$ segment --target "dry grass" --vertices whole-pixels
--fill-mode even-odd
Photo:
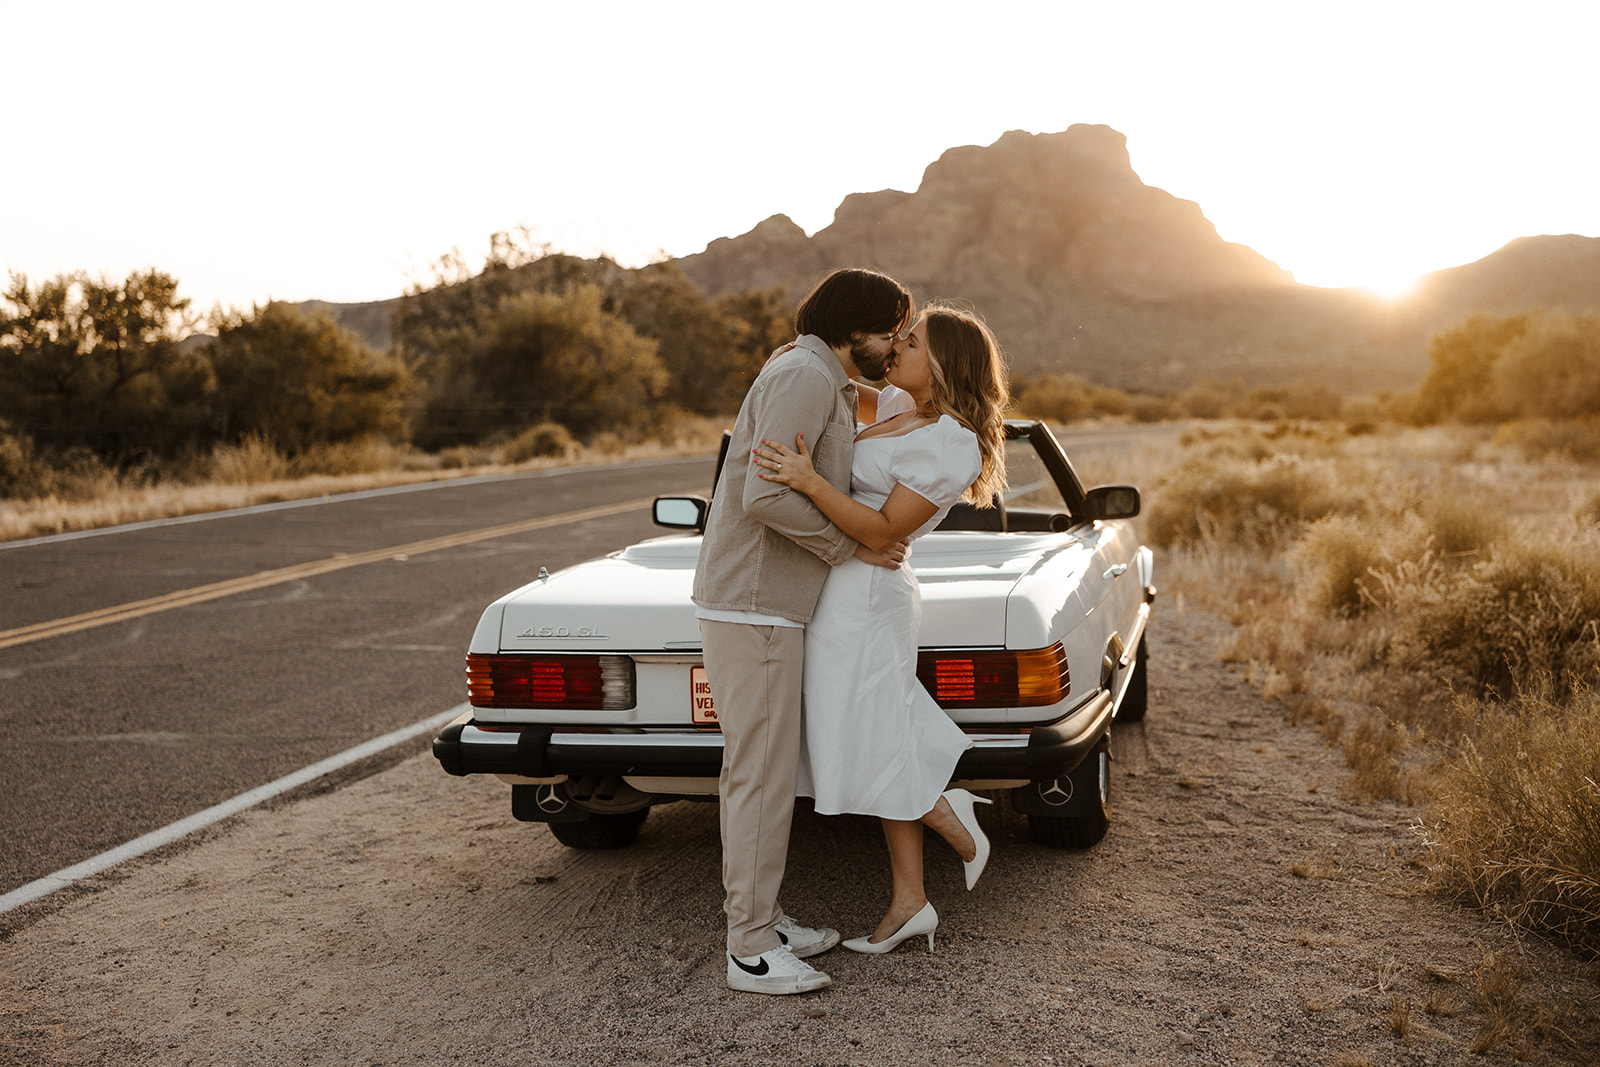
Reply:
[[[1484,1054],[1504,1042],[1516,1038],[1527,1029],[1527,1011],[1520,996],[1527,979],[1520,969],[1507,965],[1497,957],[1491,955],[1484,960],[1475,975],[1476,986],[1473,992],[1475,1004],[1485,1019],[1470,1047],[1474,1053]]]
[[[1396,995],[1391,995],[1389,999],[1390,1009],[1389,1016],[1390,1030],[1395,1036],[1403,1041],[1409,1038],[1412,1032],[1413,1020],[1412,1006],[1409,999]]]
[[[1435,992],[1430,994],[1423,1003],[1422,1010],[1427,1015],[1446,1018],[1452,1018],[1459,1014],[1459,1006],[1454,1000],[1443,994]]]
[[[1151,540],[1166,539],[1167,591],[1217,611],[1238,625],[1222,657],[1244,665],[1244,677],[1342,751],[1362,795],[1426,805],[1432,867],[1445,887],[1505,920],[1558,935],[1584,954],[1600,955],[1600,715],[1592,693],[1600,684],[1600,494],[1594,493],[1595,471],[1559,455],[1496,446],[1486,431],[1442,428],[1337,436],[1321,431],[1271,434],[1249,427],[1191,436],[1187,454],[1174,458],[1149,511]],[[1301,861],[1298,876],[1312,877],[1311,861]]]
[[[1373,797],[1411,803],[1418,793],[1411,770],[1401,763],[1400,756],[1407,747],[1408,739],[1403,728],[1373,712],[1364,712],[1357,717],[1354,728],[1344,733],[1341,742],[1347,765],[1353,770],[1357,787],[1365,794]]]
[[[1289,866],[1290,873],[1299,878],[1330,879],[1336,874],[1336,864],[1331,860],[1325,857],[1312,857],[1298,860]]]
[[[377,441],[314,448],[294,457],[284,456],[263,439],[251,438],[235,446],[221,446],[181,467],[158,473],[140,469],[119,475],[96,463],[84,462],[85,471],[69,482],[63,472],[54,473],[37,495],[0,499],[0,541],[203,513],[261,504],[472,475],[715,451],[723,424],[717,420],[682,418],[658,440],[628,440],[610,434],[586,447],[535,428],[502,445],[450,449],[431,455]]]
[[[580,446],[566,427],[558,423],[546,422],[528,428],[507,444],[503,452],[505,462],[516,464],[544,458],[565,459],[576,453]]]
[[[1600,958],[1600,692],[1585,690],[1560,707],[1543,698],[1523,696],[1508,706],[1473,701],[1468,712],[1478,723],[1478,738],[1468,740],[1462,753],[1440,766],[1426,829],[1440,882],[1475,904],[1515,924],[1556,934],[1587,954]]]

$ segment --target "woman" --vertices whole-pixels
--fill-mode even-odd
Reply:
[[[931,951],[938,917],[923,888],[923,826],[938,832],[962,857],[969,891],[986,863],[990,846],[973,813],[974,803],[989,803],[962,789],[943,791],[969,741],[916,680],[920,593],[912,569],[887,570],[852,559],[830,572],[806,632],[804,682],[805,730],[800,759],[798,795],[814,797],[819,814],[860,813],[881,817],[890,855],[894,896],[873,934],[843,942],[856,952],[887,952],[909,937],[926,934]],[[805,493],[837,527],[868,547],[879,549],[929,532],[959,499],[987,507],[1004,483],[1003,410],[1008,401],[1000,352],[986,324],[966,310],[936,304],[893,346],[882,394],[865,388],[862,409],[875,411],[875,421],[856,436],[850,496],[814,473],[803,438],[792,448],[764,439],[753,456],[766,478]]]

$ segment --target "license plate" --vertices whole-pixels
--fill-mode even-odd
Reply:
[[[703,666],[692,666],[691,671],[691,706],[692,722],[697,725],[718,725],[718,719],[706,671]]]

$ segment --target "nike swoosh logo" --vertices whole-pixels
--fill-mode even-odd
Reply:
[[[731,953],[729,957],[740,969],[753,976],[765,976],[769,970],[768,961],[764,958],[760,958],[759,965],[746,964]]]
[[[788,938],[784,935],[782,931],[775,931],[779,937],[781,944],[787,946],[789,943]]]

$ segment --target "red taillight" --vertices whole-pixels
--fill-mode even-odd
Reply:
[[[628,656],[552,656],[468,654],[467,665],[469,699],[472,706],[487,708],[554,708],[578,710],[614,710],[634,707],[634,661]]]
[[[1046,649],[1015,651],[924,651],[919,653],[917,678],[943,708],[1008,707],[1032,707],[1053,705],[1065,697],[1071,687],[1066,653],[1062,645],[1058,643]]]

